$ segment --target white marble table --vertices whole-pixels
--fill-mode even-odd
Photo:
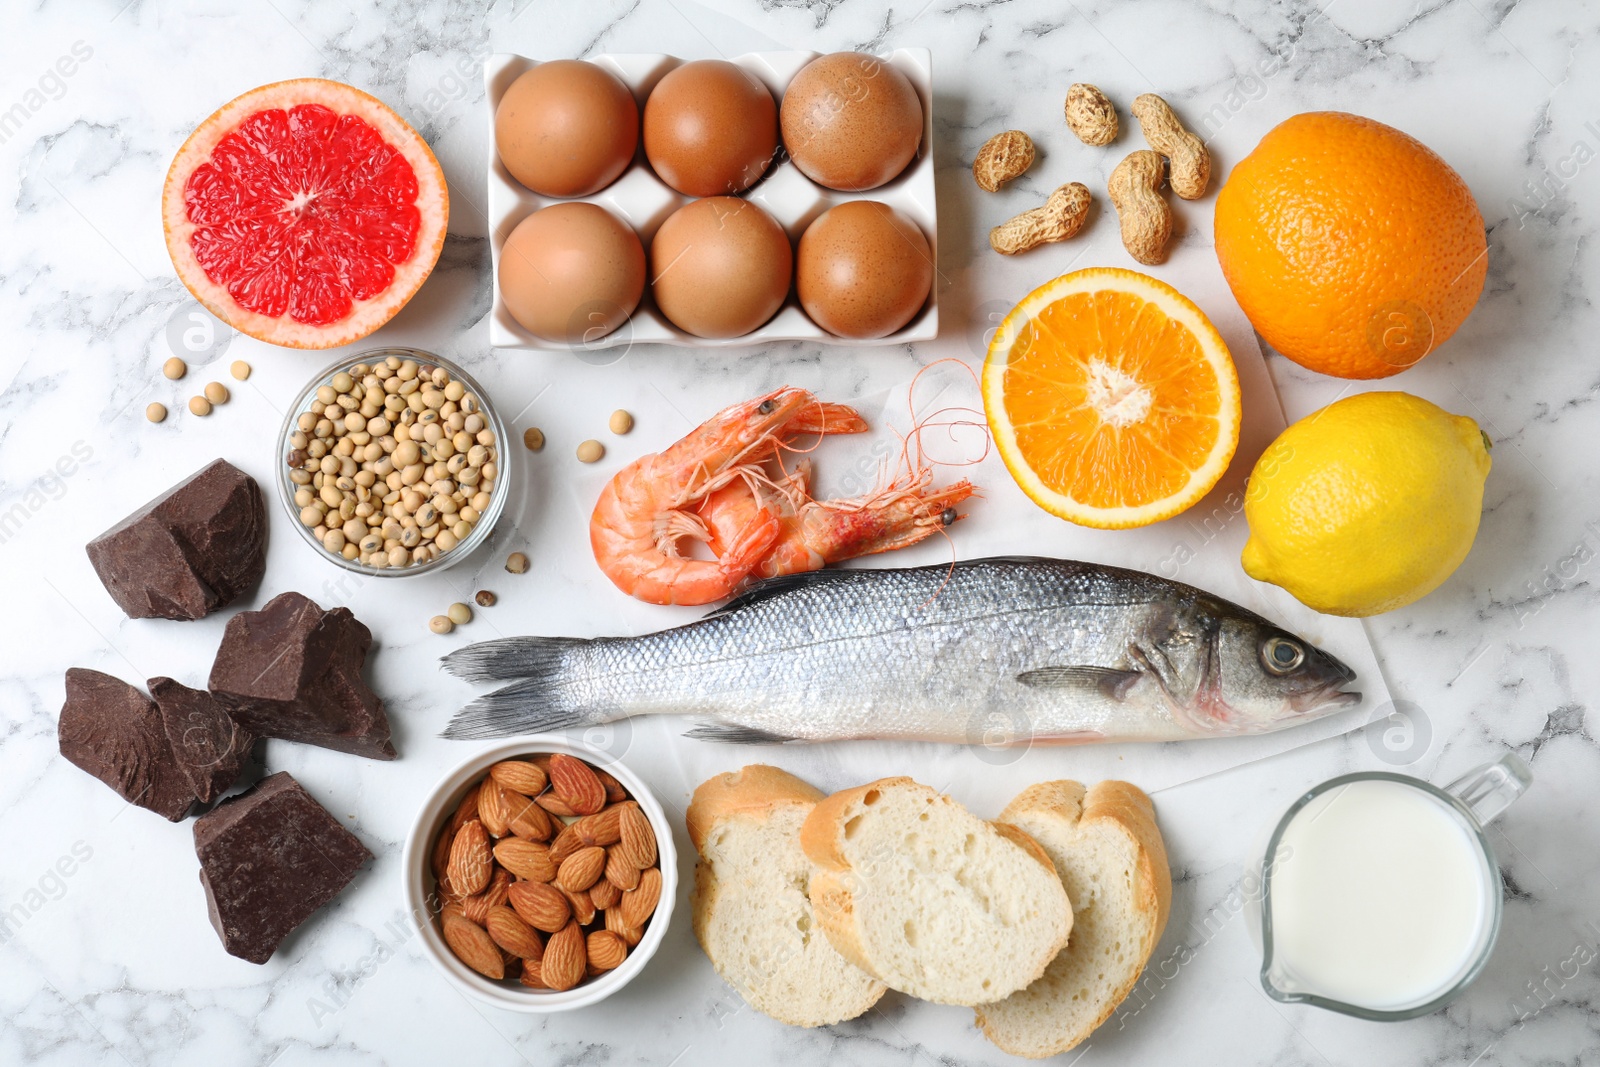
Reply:
[[[0,589],[0,913],[0,1064],[421,1064],[1004,1063],[962,1011],[890,997],[863,1019],[815,1032],[787,1029],[749,1010],[716,978],[681,920],[638,982],[597,1008],[548,1019],[502,1013],[462,1000],[419,953],[399,895],[399,849],[421,791],[466,750],[433,736],[466,690],[438,674],[423,619],[479,585],[502,589],[504,610],[472,635],[618,624],[593,571],[537,567],[511,596],[498,560],[512,545],[553,560],[578,536],[591,491],[570,462],[537,464],[510,524],[470,566],[400,589],[346,578],[308,553],[275,509],[268,578],[247,607],[289,587],[356,610],[378,637],[372,676],[393,710],[401,760],[387,765],[275,741],[265,748],[268,766],[292,772],[378,854],[372,867],[260,968],[224,955],[207,923],[188,829],[131,809],[58,756],[54,735],[65,667],[93,666],[135,681],[157,674],[202,679],[227,613],[196,623],[128,622],[113,608],[84,562],[83,541],[180,476],[221,454],[266,480],[280,409],[322,360],[237,339],[192,385],[244,357],[257,372],[211,419],[142,420],[150,399],[178,408],[189,393],[158,376],[192,305],[170,271],[155,210],[162,176],[181,137],[217,104],[256,84],[305,74],[348,80],[391,102],[434,144],[452,187],[451,237],[434,278],[378,339],[427,347],[467,362],[520,424],[544,424],[561,458],[616,406],[661,413],[695,392],[730,398],[787,380],[855,397],[886,390],[940,356],[974,360],[984,309],[1073,264],[1123,260],[1107,216],[1078,242],[1002,263],[983,247],[983,233],[1019,204],[978,194],[964,168],[986,136],[1010,125],[1041,132],[1042,162],[1019,188],[1042,198],[1071,151],[1058,117],[1066,84],[1094,80],[1121,101],[1157,89],[1207,132],[1222,174],[1278,120],[1306,109],[1350,109],[1410,130],[1449,160],[1473,187],[1490,230],[1490,276],[1482,302],[1455,339],[1391,384],[1478,419],[1496,441],[1482,530],[1467,564],[1435,595],[1368,625],[1391,690],[1418,726],[1397,754],[1365,732],[1327,740],[1157,794],[1176,883],[1171,921],[1140,991],[1079,1053],[1083,1063],[1571,1064],[1600,1056],[1599,742],[1587,718],[1588,686],[1600,684],[1593,571],[1600,546],[1595,281],[1600,182],[1600,11],[1593,6],[1333,0],[1329,5],[1164,3],[752,0],[462,4],[332,4],[295,0],[100,1],[8,12],[0,42],[0,325]],[[942,333],[937,343],[867,352],[784,345],[746,355],[634,350],[627,370],[571,363],[557,371],[488,351],[481,58],[496,50],[548,57],[649,50],[699,57],[775,48],[880,49],[931,46],[935,73]],[[1394,766],[1439,782],[1510,749],[1532,764],[1536,787],[1492,832],[1508,887],[1503,934],[1485,975],[1447,1012],[1383,1026],[1267,1000],[1238,900],[1239,865],[1259,830],[1305,786],[1347,769]],[[690,743],[661,720],[604,734],[646,778],[675,781]],[[1348,391],[1272,355],[1268,363],[1292,419]],[[1189,230],[1163,277],[1210,258],[1207,201],[1184,208]],[[1017,770],[973,764],[964,792],[1014,787]],[[1117,156],[1071,155],[1098,188]]]

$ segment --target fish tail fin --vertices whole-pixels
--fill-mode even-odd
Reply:
[[[457,712],[440,736],[451,739],[479,739],[503,737],[529,733],[542,733],[607,722],[619,717],[589,708],[571,699],[557,681],[550,677],[529,677],[478,697]]]
[[[458,711],[441,736],[454,739],[480,739],[559,730],[605,722],[619,716],[574,695],[572,681],[584,673],[582,663],[574,663],[574,654],[593,643],[586,639],[562,637],[516,637],[477,643],[451,653],[443,661],[447,671],[473,682],[514,680],[510,684],[480,696]]]
[[[522,678],[550,678],[562,668],[565,655],[569,650],[589,643],[587,639],[566,637],[512,637],[476,643],[456,650],[440,660],[448,672],[469,682],[486,682]]]

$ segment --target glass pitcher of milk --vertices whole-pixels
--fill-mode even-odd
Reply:
[[[1531,773],[1520,758],[1512,754],[1472,771],[1443,789],[1413,777],[1387,772],[1363,772],[1336,777],[1309,790],[1281,817],[1255,870],[1260,879],[1259,917],[1263,960],[1260,979],[1267,994],[1282,1002],[1308,1004],[1372,1020],[1405,1020],[1436,1011],[1455,999],[1483,969],[1499,931],[1503,890],[1499,868],[1483,829],[1531,785]]]

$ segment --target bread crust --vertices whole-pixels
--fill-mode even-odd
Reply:
[[[743,814],[753,815],[764,820],[778,806],[792,804],[814,805],[824,799],[824,794],[810,784],[779,768],[770,765],[752,764],[738,770],[713,776],[696,788],[686,814],[687,831],[697,852],[702,850],[707,834],[719,821]]]
[[[1078,828],[1098,822],[1109,822],[1131,837],[1136,846],[1134,901],[1137,910],[1156,916],[1137,951],[1145,962],[1118,986],[1101,1007],[1091,1025],[1062,1037],[1058,1042],[1038,1052],[1005,1046],[990,1024],[982,1005],[975,1009],[976,1023],[990,1040],[1009,1053],[1033,1057],[1053,1056],[1077,1046],[1105,1022],[1136,985],[1164,931],[1171,905],[1171,875],[1164,842],[1156,823],[1153,804],[1148,795],[1130,783],[1114,780],[1103,781],[1087,789],[1079,782],[1063,780],[1038,783],[1025,789],[1001,812],[1001,820],[1032,814],[1059,819]]]

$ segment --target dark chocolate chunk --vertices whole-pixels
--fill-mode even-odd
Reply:
[[[134,687],[114,677],[89,669],[73,668],[66,672],[66,699],[58,725],[59,750],[66,759],[107,784],[129,802],[156,812],[174,822],[182,820],[196,800],[192,786],[172,753],[157,705]]]
[[[372,856],[368,849],[286,772],[278,772],[238,796],[227,799],[195,821],[194,838],[211,921],[229,954],[259,964],[267,961],[284,938],[341,891]]]
[[[256,735],[306,743],[379,759],[396,758],[383,704],[362,679],[362,668],[371,643],[371,632],[344,607],[326,611],[300,593],[288,592],[272,599],[259,611],[239,613],[229,620],[210,675],[209,687],[238,723]]]
[[[198,619],[228,604],[256,585],[265,570],[265,549],[268,523],[261,489],[253,479],[223,459],[216,461],[88,543],[88,556],[107,591],[130,618]]]
[[[235,783],[249,757],[255,738],[234,721],[219,701],[205,690],[193,689],[166,677],[149,679],[147,686],[157,706],[175,759],[187,777],[197,798],[203,803],[211,803]]]

